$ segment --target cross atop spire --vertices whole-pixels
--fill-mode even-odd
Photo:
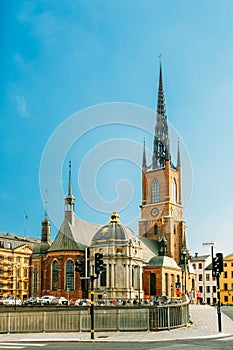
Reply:
[[[153,169],[157,169],[165,167],[166,161],[171,159],[170,152],[168,129],[165,101],[163,85],[162,72],[162,55],[160,55],[160,64],[159,85],[158,92],[157,109],[157,113],[155,131],[154,144],[153,165]]]

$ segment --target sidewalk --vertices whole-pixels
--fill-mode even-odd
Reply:
[[[218,324],[216,308],[206,305],[190,305],[190,319],[194,322],[188,326],[176,329],[171,329],[170,331],[144,332],[95,332],[95,340],[91,340],[91,336],[89,332],[87,333],[50,333],[0,334],[0,342],[6,341],[29,342],[36,342],[40,341],[44,342],[55,341],[74,341],[117,342],[141,342],[174,340],[187,339],[194,339],[233,336],[233,321],[224,314],[222,312],[222,332],[218,333]]]

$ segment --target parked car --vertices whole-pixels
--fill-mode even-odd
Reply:
[[[41,299],[38,297],[32,297],[28,298],[30,299],[24,300],[24,306],[28,306],[41,305]]]
[[[55,298],[54,296],[46,295],[44,297],[43,295],[40,299],[39,297],[39,300],[42,305],[49,305],[51,304],[53,299]]]
[[[3,301],[3,305],[9,306],[13,306],[15,305],[20,306],[22,302],[18,297],[10,296],[8,298]]]
[[[69,301],[64,297],[55,297],[51,300],[51,304],[54,305],[69,305]]]

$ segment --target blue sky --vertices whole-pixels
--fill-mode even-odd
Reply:
[[[76,198],[76,215],[84,220],[105,224],[108,220],[110,212],[115,209],[120,211],[122,223],[128,224],[136,219],[139,214],[141,180],[140,176],[141,146],[145,136],[149,163],[154,129],[153,112],[156,108],[159,67],[159,53],[163,54],[163,74],[168,120],[182,141],[183,159],[189,154],[192,171],[188,168],[185,174],[189,187],[183,191],[193,192],[185,214],[188,244],[191,252],[209,253],[209,247],[202,248],[202,242],[216,241],[216,250],[229,255],[233,250],[232,238],[232,157],[233,139],[232,135],[233,67],[233,4],[231,0],[179,1],[162,0],[128,1],[91,1],[71,0],[12,1],[2,0],[0,4],[1,22],[1,85],[0,104],[1,122],[0,223],[0,231],[40,238],[40,223],[44,216],[43,193],[48,189],[48,210],[52,217],[52,239],[63,219],[63,198],[67,190],[68,161],[72,158],[72,171],[73,191]],[[123,103],[125,116],[117,125],[108,122],[108,116],[103,117],[107,107],[115,102]],[[151,111],[147,118],[141,106],[136,121],[129,118],[128,104],[143,106]],[[49,144],[60,131],[48,162],[42,163],[46,158]],[[75,115],[78,139],[73,140],[76,130],[69,126]],[[137,127],[145,115],[145,128]],[[96,104],[101,106],[97,113],[95,109]],[[99,128],[93,126],[100,119]],[[80,131],[86,125],[85,135]],[[98,202],[90,203],[95,196]],[[25,223],[24,212],[29,216]],[[49,179],[46,185],[46,173]]]

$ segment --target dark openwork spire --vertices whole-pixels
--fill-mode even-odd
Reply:
[[[142,164],[143,168],[144,166],[147,167],[146,153],[145,146],[145,137],[144,139],[143,154],[143,159]]]
[[[153,169],[157,169],[165,167],[166,161],[171,160],[168,130],[165,101],[163,85],[162,72],[162,57],[160,54],[160,64],[159,87],[158,92],[157,111],[154,142],[153,165]]]

